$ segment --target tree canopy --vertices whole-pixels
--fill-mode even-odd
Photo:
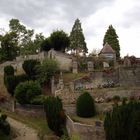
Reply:
[[[115,52],[116,50],[116,56],[118,60],[120,57],[120,47],[118,37],[118,35],[117,35],[115,30],[112,25],[110,25],[107,30],[104,37],[103,41],[103,45],[105,45],[105,43],[108,43],[110,46],[111,44],[111,46],[114,50]]]
[[[65,49],[69,47],[69,38],[67,33],[66,33],[62,30],[59,30],[52,32],[50,36],[51,37],[46,38],[44,42],[42,44],[42,50],[48,51],[52,48],[57,51],[65,52]]]
[[[16,56],[20,55],[24,55],[35,54],[39,52],[41,45],[45,38],[41,33],[39,34],[34,34],[34,30],[30,29],[27,29],[23,24],[22,25],[18,19],[11,19],[9,22],[9,31],[2,35],[0,35],[0,43],[1,41],[0,50],[0,62],[3,62],[8,60],[12,60],[16,58]]]
[[[85,38],[83,32],[80,21],[79,19],[76,19],[74,25],[73,24],[72,30],[70,34],[70,45],[69,50],[71,50],[71,52],[78,54],[82,52],[84,54],[85,54],[89,51],[88,50],[86,46]]]

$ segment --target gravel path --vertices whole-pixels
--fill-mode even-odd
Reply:
[[[16,134],[15,138],[12,139],[14,140],[39,140],[37,134],[36,130],[35,130],[32,128],[31,128],[24,124],[11,118],[7,118],[8,122],[10,123],[11,127],[15,132]]]

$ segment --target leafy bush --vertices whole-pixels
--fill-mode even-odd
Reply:
[[[46,116],[49,128],[53,130],[58,136],[61,136],[63,134],[63,130],[65,122],[65,113],[64,115],[61,99],[60,101],[59,97],[49,97],[45,99],[44,106],[46,114]]]
[[[37,82],[33,81],[25,81],[27,82],[23,82],[18,85],[15,90],[15,97],[20,104],[30,104],[32,100],[36,97],[41,94],[41,88],[39,84]]]
[[[104,123],[104,125],[106,136],[106,140],[139,140],[140,138],[140,125],[139,127],[140,119],[140,102],[132,101],[131,102],[123,104],[119,106],[116,106],[114,107],[112,112],[108,112],[106,115]]]
[[[54,76],[59,70],[59,69],[57,61],[53,59],[45,59],[41,65],[42,66],[38,67],[38,74],[37,78],[38,76],[38,81],[42,84],[44,84],[48,82],[50,82],[50,81],[53,75]]]
[[[26,73],[29,77],[30,79],[35,80],[36,78],[37,70],[37,66],[41,63],[37,60],[29,59],[31,60],[25,60],[22,66],[22,67]]]
[[[96,113],[95,108],[94,101],[90,94],[88,92],[84,92],[82,95],[81,94],[77,100],[76,105],[77,115],[81,117],[91,117],[95,115]]]

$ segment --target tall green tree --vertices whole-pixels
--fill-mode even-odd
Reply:
[[[48,51],[52,48],[57,51],[65,52],[65,51],[69,46],[70,41],[69,40],[68,34],[66,33],[62,30],[57,30],[51,33],[50,37],[46,38],[42,44],[41,45],[42,50]]]
[[[82,52],[84,54],[85,54],[89,51],[88,50],[86,46],[85,38],[83,32],[80,21],[79,19],[76,19],[74,25],[73,24],[72,30],[70,34],[70,46],[69,51],[70,49],[72,53],[74,53],[78,54]]]
[[[17,45],[17,38],[16,40],[17,36],[14,32],[9,32],[11,33],[6,33],[5,35],[0,37],[1,46],[0,51],[0,60],[1,62],[15,59],[15,58],[17,55],[18,48]]]
[[[65,49],[69,47],[69,38],[67,34],[62,30],[56,30],[58,31],[54,31],[50,36],[51,44],[53,49],[54,48],[56,50],[60,51],[65,52]]]
[[[9,25],[10,31],[8,32],[14,32],[16,34],[17,38],[16,37],[17,41],[16,39],[19,49],[20,47],[20,54],[25,55],[34,54],[38,53],[41,47],[41,43],[43,42],[45,37],[41,34],[43,33],[41,33],[34,35],[34,30],[30,29],[27,29],[25,25],[24,27],[23,23],[22,25],[18,19],[12,19],[9,21]]]
[[[103,45],[105,45],[106,41],[110,46],[111,44],[111,46],[114,50],[115,52],[116,50],[116,56],[118,60],[120,57],[120,47],[118,37],[119,39],[118,35],[117,35],[115,30],[112,25],[109,25],[109,26],[105,34],[103,41]]]
[[[50,37],[46,38],[41,44],[41,51],[49,51],[52,47],[52,46],[51,42]]]

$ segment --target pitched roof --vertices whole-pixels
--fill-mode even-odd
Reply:
[[[110,45],[106,42],[101,51],[100,54],[103,53],[115,53],[115,52]]]

